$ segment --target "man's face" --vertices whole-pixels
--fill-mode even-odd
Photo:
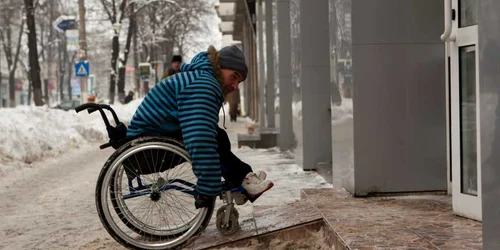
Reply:
[[[174,61],[176,62],[172,62],[172,67],[175,71],[179,71],[180,69],[180,62]]]
[[[227,69],[221,69],[222,76],[223,80],[223,87],[222,91],[224,95],[225,96],[230,93],[234,91],[238,86],[238,84],[244,80],[242,75],[240,73],[233,70]]]

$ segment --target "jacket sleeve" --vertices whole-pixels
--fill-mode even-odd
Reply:
[[[183,136],[183,141],[191,159],[194,173],[198,177],[197,186],[197,191],[206,195],[215,195],[219,194],[222,188],[221,177],[221,166],[218,152],[217,135],[218,117],[220,106],[215,94],[215,86],[211,83],[197,79],[184,88],[178,95],[177,100],[179,121]]]

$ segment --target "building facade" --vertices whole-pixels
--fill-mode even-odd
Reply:
[[[221,5],[231,3],[235,6],[235,18],[244,18],[244,22],[232,21],[227,16],[223,22],[232,22],[232,32],[242,44],[252,61],[251,70],[255,72],[244,98],[253,104],[252,119],[259,121],[262,127],[279,127],[279,148],[293,151],[299,164],[306,170],[316,170],[336,187],[344,188],[354,196],[365,196],[378,193],[445,192],[452,196],[454,213],[483,222],[483,249],[500,249],[500,180],[500,155],[496,149],[500,149],[500,73],[499,69],[500,47],[500,1],[492,0],[287,0],[221,0]]]

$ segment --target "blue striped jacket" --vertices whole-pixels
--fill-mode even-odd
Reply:
[[[128,127],[127,133],[128,137],[136,136],[145,133],[168,133],[181,130],[185,146],[191,158],[194,173],[197,177],[197,191],[207,195],[217,195],[222,189],[221,176],[221,168],[218,151],[218,145],[216,139],[219,114],[224,98],[218,82],[214,75],[213,68],[208,59],[208,52],[202,52],[195,56],[190,64],[182,64],[180,73],[170,76],[156,84],[148,93],[136,111]]]

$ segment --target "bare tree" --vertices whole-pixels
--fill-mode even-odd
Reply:
[[[139,27],[137,31],[142,43],[142,60],[146,60],[155,63],[159,61],[167,62],[172,56],[175,49],[182,55],[199,50],[199,37],[203,37],[209,30],[208,24],[204,21],[206,16],[214,13],[213,5],[209,1],[187,0],[176,0],[174,1],[160,1],[149,4],[137,19],[137,22]],[[193,37],[196,33],[198,39]],[[159,59],[158,55],[162,55]]]
[[[60,99],[63,100],[65,99],[64,92],[64,82],[66,71],[66,67],[64,66],[68,64],[68,54],[66,50],[66,39],[64,35],[65,34],[62,34],[58,36],[60,37],[58,47],[58,75],[59,87],[58,85],[59,91]],[[68,93],[68,97],[71,96],[71,93]]]
[[[54,51],[55,46],[59,44],[56,39],[55,29],[51,26],[57,16],[61,14],[58,12],[59,6],[59,1],[55,0],[50,1],[35,1],[35,17],[37,21],[39,33],[38,39],[39,41],[39,49],[40,47],[39,55],[44,63],[45,70],[44,93],[44,97],[45,103],[49,103],[49,99],[50,95],[48,85],[49,81],[55,80],[54,73],[54,69],[53,65],[55,60]]]
[[[38,55],[36,35],[36,27],[34,15],[34,5],[33,0],[25,0],[26,13],[26,17],[28,28],[28,43],[29,53],[30,77],[32,82],[34,97],[34,101],[36,106],[43,106],[42,96],[41,83],[40,72],[40,68],[38,60]]]
[[[171,13],[179,13],[179,1],[168,0],[158,1],[130,1],[122,0],[119,5],[116,0],[109,1],[105,0],[100,0],[109,19],[114,27],[121,27],[124,18],[128,18],[128,28],[126,38],[125,47],[123,51],[123,57],[119,58],[120,51],[119,40],[119,32],[116,28],[112,42],[110,86],[109,93],[110,102],[113,103],[115,94],[115,83],[117,82],[119,100],[123,101],[125,94],[125,72],[133,36],[138,27],[136,18],[138,14],[146,10],[144,14],[149,16],[149,26],[152,31],[152,43],[150,43],[149,58],[156,58],[156,54],[150,54],[158,51],[152,48],[159,45],[154,42],[156,37],[155,35],[161,21],[166,13],[164,10],[169,9],[176,9]],[[119,61],[118,74],[118,78],[116,73],[117,65]]]
[[[8,8],[2,8],[1,13],[2,25],[1,23],[2,29],[0,29],[0,40],[2,41],[3,47],[6,57],[7,64],[9,71],[9,107],[15,107],[15,78],[17,66],[19,59],[19,55],[21,47],[22,38],[22,34],[24,29],[24,18],[22,18],[23,13],[20,7],[12,0],[10,0]],[[14,40],[13,37],[15,30],[18,30],[17,36],[17,40]],[[20,19],[20,24],[16,23]],[[15,48],[12,47],[15,43]]]
[[[135,28],[133,34],[133,46],[134,54],[133,52],[134,69],[135,69],[134,73],[135,93],[136,91],[138,97],[142,97],[140,95],[140,82],[138,70],[139,60],[138,56],[137,37],[137,20],[135,15],[134,17],[134,24]]]
[[[154,63],[167,61],[177,49],[182,54],[197,50],[197,39],[193,39],[193,33],[202,34],[203,31],[208,30],[207,23],[203,22],[205,13],[216,14],[212,1],[188,0],[98,0],[101,5],[89,7],[89,13],[101,13],[93,17],[101,22],[106,21],[106,30],[99,33],[108,32],[110,25],[114,28],[110,45],[99,44],[99,50],[103,51],[109,46],[111,53],[100,53],[98,60],[102,60],[103,56],[110,62],[110,67],[105,70],[101,68],[99,72],[109,75],[109,85],[100,83],[102,81],[95,81],[100,85],[99,88],[106,86],[109,93],[109,99],[112,104],[118,94],[118,100],[122,100],[125,95],[126,75],[126,69],[131,49],[134,49],[134,66],[137,70],[138,62],[143,61]],[[136,70],[134,90],[140,91],[140,83]]]
[[[198,39],[194,39],[193,35],[200,36],[208,35],[208,32],[210,28],[206,22],[204,22],[205,17],[213,13],[213,7],[208,1],[187,0],[178,2],[183,11],[178,14],[178,17],[172,20],[170,27],[172,37],[174,40],[174,44],[178,49],[180,54],[185,54],[191,52],[197,52],[199,49]]]
[[[121,2],[117,4],[118,0],[101,0],[102,5],[106,13],[111,24],[115,27],[114,31],[114,35],[112,39],[111,66],[110,80],[109,93],[110,104],[114,103],[115,96],[116,80],[117,73],[116,71],[117,61],[119,53],[119,27],[121,27],[125,12],[125,9],[127,5],[127,0],[118,1]]]
[[[125,97],[125,78],[126,66],[130,49],[132,38],[135,33],[136,27],[136,20],[135,18],[136,14],[134,10],[135,3],[133,2],[127,7],[128,11],[129,23],[128,27],[127,36],[124,52],[124,57],[120,59],[119,73],[118,80],[118,95],[120,102],[123,102]]]

